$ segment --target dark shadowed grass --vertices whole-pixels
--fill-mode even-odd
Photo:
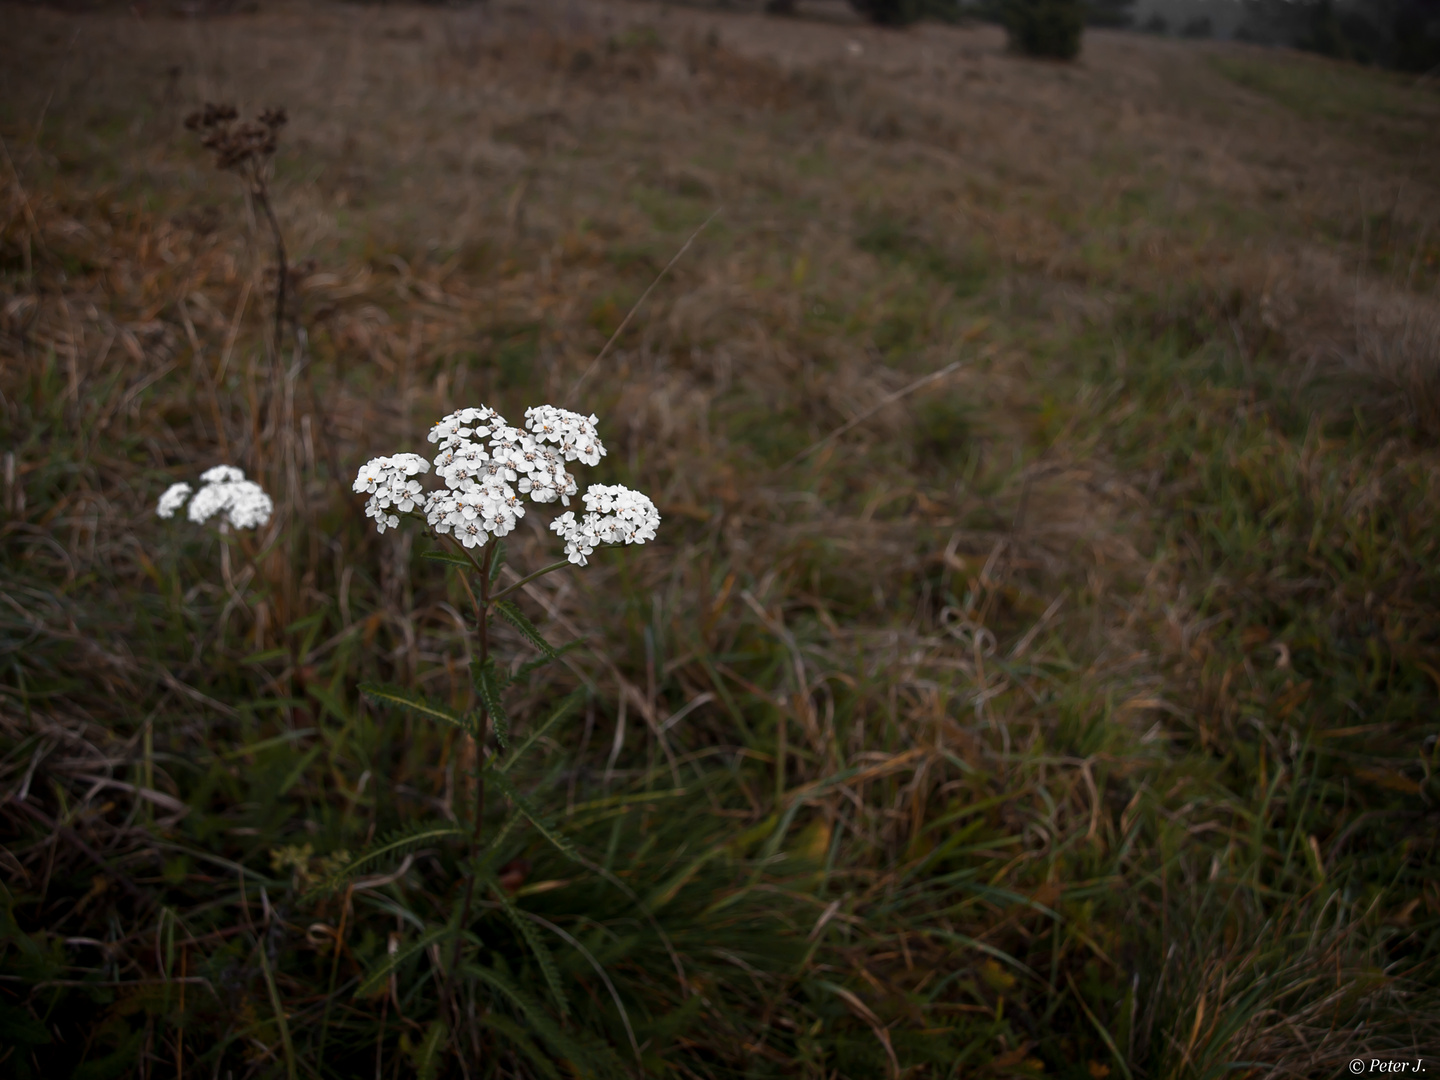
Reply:
[[[1172,220],[1160,183],[1126,198],[1080,168],[1049,177],[1023,147],[997,143],[976,164],[1030,185],[1013,203],[923,157],[944,135],[868,134],[858,91],[669,33],[543,36],[523,26],[439,72],[415,60],[444,13],[383,12],[354,40],[401,88],[450,86],[435,108],[480,108],[461,90],[506,85],[515,95],[484,144],[442,145],[485,179],[425,189],[409,209],[427,229],[441,204],[453,229],[436,248],[392,232],[406,188],[451,167],[406,142],[414,114],[374,111],[353,137],[393,141],[384,155],[331,147],[318,125],[279,160],[287,225],[320,265],[299,277],[308,361],[266,355],[265,260],[249,247],[242,201],[139,101],[140,128],[75,86],[5,190],[0,740],[4,860],[0,1012],[4,1067],[17,1075],[954,1076],[1333,1076],[1351,1055],[1419,1057],[1437,1036],[1436,675],[1434,452],[1421,417],[1427,383],[1395,395],[1359,349],[1341,358],[1368,389],[1364,409],[1291,364],[1310,347],[1273,270],[1243,261],[1247,235],[1271,213],[1222,192]],[[523,742],[577,695],[490,799],[474,919],[455,928],[469,779],[461,741],[356,693],[361,681],[397,681],[459,709],[471,704],[462,589],[422,556],[427,539],[367,531],[348,478],[370,453],[423,449],[427,425],[457,403],[559,400],[710,207],[714,188],[729,206],[623,337],[586,396],[611,450],[594,477],[652,491],[666,518],[658,542],[527,587],[520,604],[555,642],[584,642],[511,692],[512,740]],[[152,516],[164,486],[223,459],[241,463],[278,498],[275,528],[229,540]],[[605,109],[641,110],[670,58],[692,66],[702,130],[660,108],[617,123]],[[889,395],[958,358],[961,369],[796,457]],[[440,975],[462,928],[461,1025],[452,1032]],[[521,572],[549,560],[534,514],[510,541]],[[594,64],[568,76],[565,110],[544,101],[583,49]],[[793,132],[824,123],[837,143],[797,149]],[[516,669],[533,651],[507,631],[496,649]],[[497,146],[529,148],[520,173]]]

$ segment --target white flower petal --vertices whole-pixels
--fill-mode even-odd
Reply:
[[[173,517],[175,513],[185,502],[191,494],[193,489],[188,483],[180,482],[171,485],[162,495],[157,506],[157,515],[162,518],[169,519]]]

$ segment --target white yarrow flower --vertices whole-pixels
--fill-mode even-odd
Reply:
[[[528,467],[526,474],[519,479],[518,486],[521,493],[529,494],[536,503],[546,503],[560,500],[564,506],[569,506],[569,497],[578,491],[575,477],[565,470],[563,461],[555,451],[542,447],[535,447],[525,454]]]
[[[232,483],[244,481],[244,473],[236,467],[225,465],[218,465],[201,474],[200,478],[203,483],[210,484]]]
[[[430,471],[430,463],[419,455],[407,453],[370,459],[358,472],[351,490],[371,495],[366,504],[366,516],[375,519],[378,532],[383,533],[388,528],[399,527],[399,516],[391,510],[409,513],[422,501],[422,484],[411,477]]]
[[[588,510],[599,518],[599,527],[610,543],[642,544],[654,538],[661,519],[658,511],[648,496],[620,485],[592,485],[585,493],[583,499]]]
[[[580,460],[587,465],[595,466],[606,451],[598,435],[598,417],[592,414],[588,417],[549,405],[544,405],[526,409],[526,426],[534,435],[538,441],[555,443],[560,446],[564,461]]]
[[[157,516],[166,519],[170,519],[189,497],[194,489],[188,483],[180,482],[172,485],[162,494],[157,507]]]
[[[554,520],[549,527],[565,541],[565,552],[570,562],[576,565],[585,566],[588,562],[588,557],[601,542],[595,528],[598,518],[596,514],[587,514],[581,519],[577,519],[573,511],[567,511]]]
[[[565,542],[565,552],[572,563],[584,566],[595,547],[607,544],[642,544],[655,537],[660,520],[659,512],[648,497],[623,486],[592,485],[583,496],[588,512],[578,520],[573,512],[566,512],[552,522],[551,527]]]
[[[490,456],[482,445],[461,438],[447,447],[435,458],[436,473],[452,488],[460,488],[479,477],[481,470],[490,460]]]
[[[539,504],[559,502],[566,507],[579,490],[576,478],[565,466],[572,461],[594,466],[606,452],[598,433],[598,419],[545,404],[526,409],[524,430],[510,425],[502,415],[485,406],[463,408],[444,417],[431,428],[427,438],[439,448],[432,465],[445,488],[426,492],[417,477],[431,466],[417,454],[402,454],[372,459],[358,472],[353,491],[369,496],[366,512],[380,532],[399,525],[399,513],[419,511],[436,535],[451,535],[467,548],[483,546],[491,536],[507,536],[525,514],[525,497]],[[593,485],[585,494],[586,512],[579,518],[568,510],[549,526],[564,539],[568,558],[582,566],[597,545],[643,543],[654,538],[661,517],[649,498],[622,486]]]
[[[358,471],[352,490],[358,493],[374,493],[379,485],[384,482],[384,478],[390,467],[390,457],[379,457],[372,459]]]
[[[210,469],[201,475],[203,485],[190,501],[187,516],[193,523],[202,524],[219,514],[224,524],[236,529],[254,529],[267,524],[273,511],[273,502],[258,484],[244,479],[244,472],[232,466],[220,465]],[[157,505],[157,515],[169,520],[191,496],[192,487],[182,482],[171,485],[162,495]]]
[[[490,452],[493,460],[518,468],[523,462],[523,452],[525,445],[531,441],[529,436],[522,430],[502,422],[492,429],[490,440]]]
[[[504,426],[505,420],[492,410],[482,406],[462,409],[448,415],[434,425],[428,436],[429,441],[438,443],[444,448],[475,435],[482,438],[490,434],[490,427],[495,421]]]

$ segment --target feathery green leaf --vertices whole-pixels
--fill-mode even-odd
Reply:
[[[536,928],[516,907],[505,889],[492,877],[488,883],[491,891],[534,955],[562,1017],[569,1016],[569,1005],[553,955]]]
[[[516,604],[508,600],[501,600],[493,604],[498,613],[518,630],[536,650],[552,661],[558,657],[554,648],[544,637],[538,629]]]
[[[507,747],[509,729],[508,716],[504,708],[500,693],[501,685],[493,658],[482,663],[477,660],[472,662],[472,673],[474,685],[490,715],[497,741],[501,747]]]

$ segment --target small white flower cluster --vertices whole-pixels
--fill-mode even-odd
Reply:
[[[408,512],[415,508],[422,490],[419,480],[412,479],[416,474],[428,472],[431,464],[417,454],[403,453],[391,456],[372,459],[359,472],[353,486],[355,493],[368,493],[370,497],[366,506],[366,516],[376,519],[378,531],[383,534],[387,527],[393,528],[399,525],[398,514],[388,512],[393,508],[402,512]]]
[[[579,460],[585,465],[594,466],[606,452],[600,441],[596,427],[599,419],[594,415],[587,417],[548,405],[526,409],[526,426],[539,442],[549,442],[558,445],[565,461]]]
[[[378,532],[399,525],[399,513],[419,509],[436,533],[452,535],[466,547],[483,546],[491,536],[504,537],[525,513],[523,495],[540,504],[559,501],[567,507],[579,488],[566,463],[597,464],[606,451],[597,432],[598,417],[585,416],[547,404],[527,409],[524,429],[513,427],[496,411],[484,406],[460,409],[434,424],[427,438],[440,448],[432,464],[445,487],[422,495],[416,474],[430,471],[428,462],[413,453],[375,458],[359,471],[353,491],[370,494],[366,515],[376,519]],[[618,486],[593,485],[584,495],[588,513],[579,521],[567,511],[550,527],[566,539],[566,551],[571,561],[583,566],[596,545],[608,543],[641,543],[654,538],[660,515],[648,497]]]
[[[583,496],[587,511],[583,518],[577,520],[573,512],[565,512],[549,526],[566,541],[565,550],[570,562],[583,567],[596,546],[604,544],[642,544],[654,538],[660,521],[659,512],[648,496],[619,485],[592,485]]]
[[[183,482],[174,484],[163,493],[157,505],[157,515],[168,520],[190,499],[188,519],[201,525],[217,514],[223,515],[222,522],[235,529],[252,529],[265,526],[274,510],[272,501],[259,485],[245,479],[241,469],[221,464],[207,471],[199,477],[203,485],[191,500],[192,486]]]

